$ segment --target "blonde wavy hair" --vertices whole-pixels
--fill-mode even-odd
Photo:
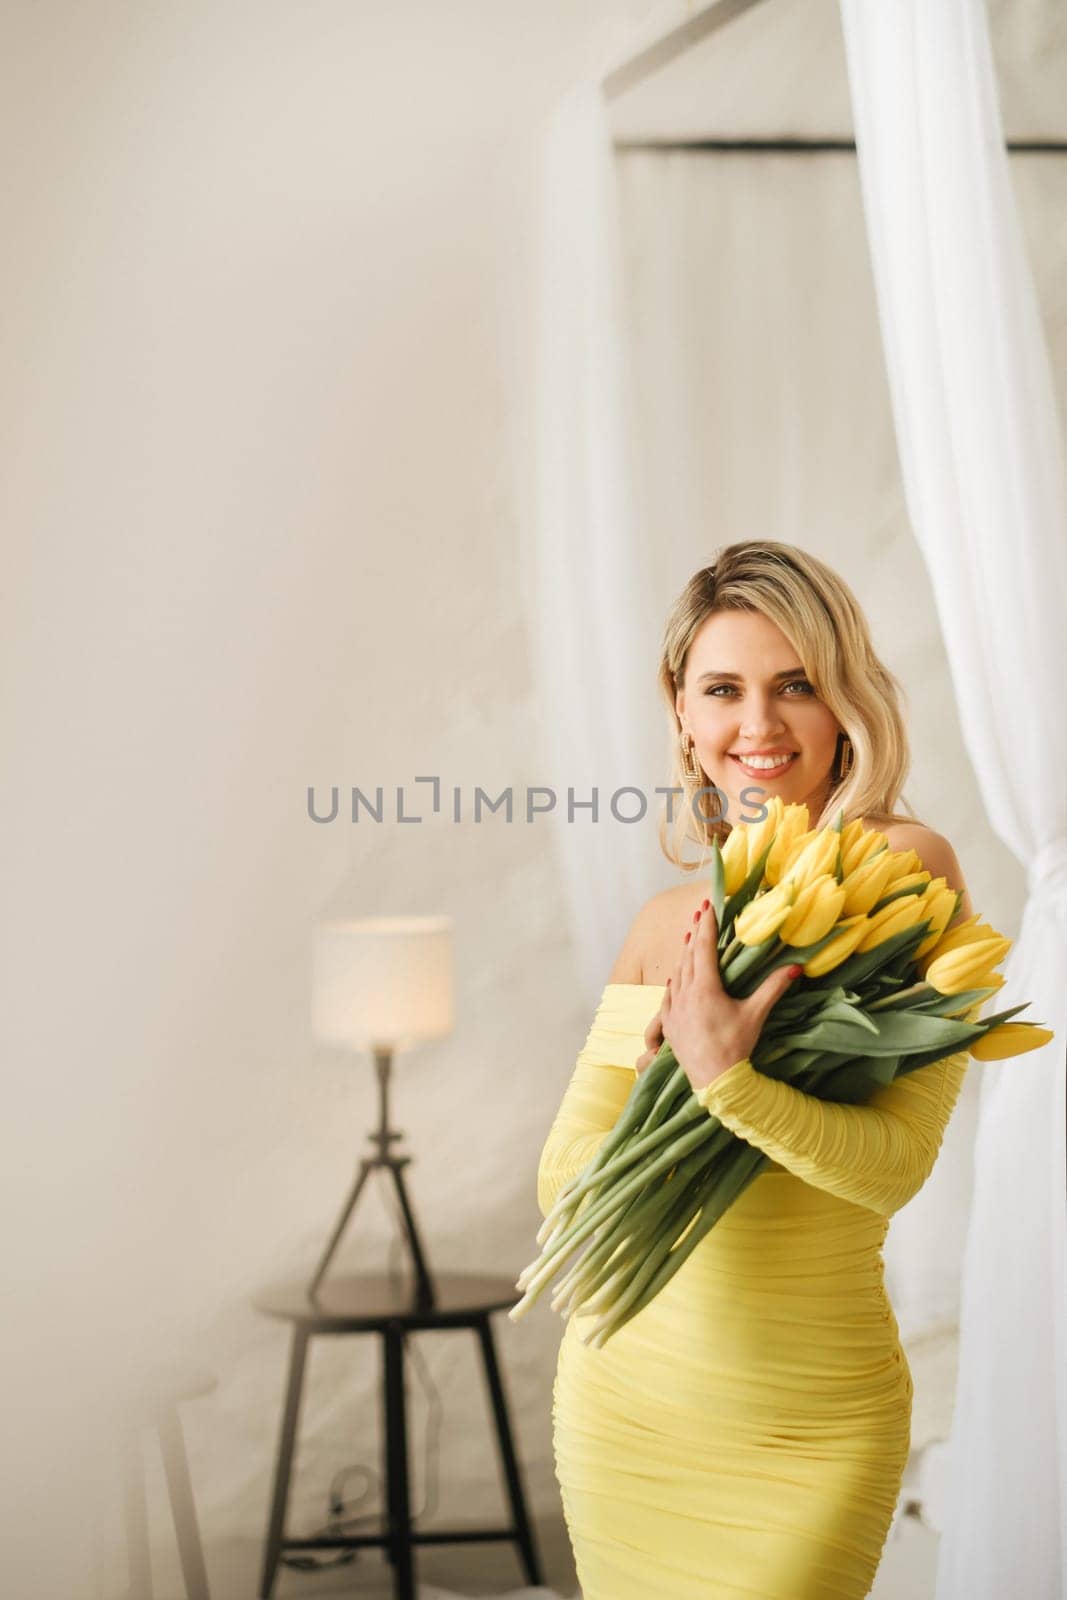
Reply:
[[[906,699],[900,683],[875,655],[866,618],[848,585],[827,565],[804,550],[780,541],[737,542],[719,550],[712,565],[694,573],[675,603],[666,622],[658,678],[668,711],[671,736],[671,787],[684,793],[671,821],[666,804],[659,820],[659,843],[670,862],[686,871],[697,871],[705,864],[713,839],[725,840],[731,826],[725,818],[704,815],[718,800],[701,768],[699,782],[687,777],[681,761],[681,723],[675,708],[676,692],[683,686],[690,649],[697,633],[710,615],[727,610],[758,611],[775,623],[795,647],[810,683],[845,731],[854,751],[851,769],[841,775],[843,739],[838,740],[829,795],[821,816],[810,818],[812,827],[829,824],[843,807],[846,823],[860,816],[879,822],[918,820],[900,791],[911,764],[902,706]],[[702,847],[699,861],[683,859],[684,845],[693,839]],[[699,793],[707,785],[707,799]]]

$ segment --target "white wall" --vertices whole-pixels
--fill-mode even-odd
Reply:
[[[309,929],[323,909],[450,911],[457,919],[458,1032],[402,1064],[395,1112],[418,1155],[411,1184],[437,1268],[477,1265],[513,1277],[534,1250],[536,1155],[582,1037],[547,832],[526,825],[314,826],[305,815],[306,785],[395,784],[432,771],[467,789],[527,784],[536,687],[527,673],[513,560],[515,518],[502,308],[524,202],[509,151],[553,97],[644,4],[500,4],[197,3],[167,6],[45,4],[7,9],[2,24],[3,251],[0,262],[5,808],[5,1143],[7,1451],[0,1515],[7,1593],[64,1600],[89,1592],[93,1538],[120,1542],[102,1429],[146,1358],[180,1347],[218,1374],[216,1394],[185,1408],[194,1483],[208,1541],[263,1534],[286,1351],[285,1333],[249,1309],[257,1285],[313,1265],[374,1119],[369,1073],[314,1051],[307,1020]],[[378,1458],[372,1349],[345,1342],[315,1355],[293,1518],[297,1530],[319,1522],[334,1469]],[[444,1336],[425,1355],[447,1399],[440,1516],[496,1514],[499,1497],[472,1337]],[[535,1505],[552,1509],[549,1395],[558,1325],[546,1315],[500,1333]],[[346,1264],[383,1265],[393,1224],[378,1200],[361,1214]],[[113,1550],[100,1567],[104,1594],[123,1576]],[[413,1388],[420,1472],[426,1408]]]

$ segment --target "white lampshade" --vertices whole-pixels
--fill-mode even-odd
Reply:
[[[313,1033],[322,1042],[354,1048],[390,1047],[395,1050],[449,1035],[454,1026],[451,916],[334,919],[317,924],[314,935],[311,1008]]]

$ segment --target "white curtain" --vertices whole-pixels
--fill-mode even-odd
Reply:
[[[653,553],[635,531],[630,391],[625,331],[614,153],[606,108],[597,81],[579,84],[554,110],[541,147],[534,331],[530,516],[522,546],[522,577],[533,668],[543,715],[538,782],[555,791],[554,823],[585,1004],[596,1004],[632,913],[663,881],[651,820],[665,776],[665,714],[655,704],[659,618],[643,599],[648,593],[647,564]]]
[[[897,0],[893,5],[841,0],[862,187],[900,458],[910,516],[933,583],[963,729],[993,827],[1026,868],[1030,893],[997,1008],[1030,999],[1029,1018],[1055,1029],[1056,1038],[1040,1052],[983,1068],[972,1212],[963,1269],[959,1369],[936,1600],[1061,1600],[1067,1569],[1067,1297],[1065,1293],[1065,1144],[1064,1049],[1067,1036],[1067,731],[1062,698],[1067,678],[1067,526],[1060,432],[1044,339],[1013,196],[981,0]]]

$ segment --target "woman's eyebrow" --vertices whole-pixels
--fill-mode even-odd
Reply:
[[[710,678],[714,678],[738,682],[744,682],[743,675],[729,672],[712,670],[700,674],[696,681],[702,682]],[[778,681],[782,679],[805,675],[803,667],[797,666],[779,672],[773,675],[772,681]]]

